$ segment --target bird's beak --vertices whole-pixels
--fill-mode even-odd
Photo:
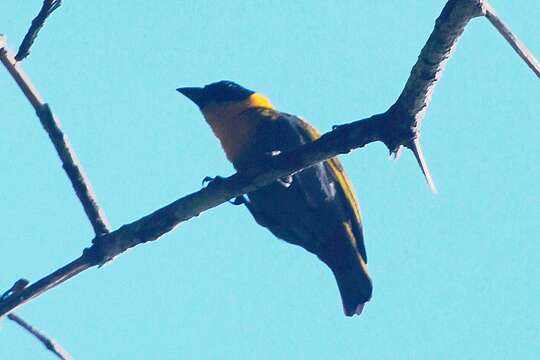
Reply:
[[[177,88],[176,90],[184,95],[192,101],[201,108],[203,107],[206,102],[206,98],[204,88],[198,87],[184,87],[182,88]]]

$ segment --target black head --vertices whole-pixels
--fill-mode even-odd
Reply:
[[[177,90],[198,105],[201,109],[210,102],[243,101],[250,97],[254,92],[239,85],[231,81],[224,80],[207,85],[203,88],[199,87],[190,87],[178,88]]]

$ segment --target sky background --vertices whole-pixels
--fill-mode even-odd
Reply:
[[[440,193],[431,194],[411,153],[405,152],[399,161],[389,161],[386,148],[378,142],[341,158],[360,200],[375,295],[360,317],[347,318],[343,315],[338,290],[330,271],[311,254],[273,238],[272,234],[255,223],[245,208],[224,204],[178,227],[158,241],[137,247],[101,269],[91,269],[18,309],[16,313],[58,341],[77,359],[537,359],[540,354],[540,223],[539,150],[540,82],[486,19],[476,19],[468,27],[438,84],[422,130],[422,145]],[[397,98],[445,1],[224,1],[101,2],[67,1],[51,16],[23,66],[64,126],[114,229],[200,188],[203,177],[234,173],[195,105],[174,90],[229,78],[269,96],[278,109],[306,117],[321,131],[384,111]],[[94,234],[71,188],[53,148],[26,99],[3,68],[0,72],[0,221],[0,289],[6,290],[21,276],[34,281],[79,256]],[[506,1],[493,0],[491,4],[527,46],[540,55],[540,6],[537,0]],[[53,355],[15,324],[5,319],[0,320],[0,359],[54,359]],[[42,1],[3,0],[0,15],[0,28],[15,51]]]

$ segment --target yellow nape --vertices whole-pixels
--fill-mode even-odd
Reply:
[[[229,161],[234,163],[247,149],[254,137],[259,118],[259,113],[254,109],[273,109],[273,106],[269,100],[261,94],[255,93],[245,100],[241,101],[211,102],[202,108],[202,112],[207,122],[211,127],[215,135],[219,139]],[[252,109],[254,111],[246,111]]]
[[[269,99],[264,96],[264,95],[258,93],[254,93],[256,94],[251,95],[248,99],[243,102],[247,103],[245,104],[246,108],[266,108],[273,109],[273,106]]]

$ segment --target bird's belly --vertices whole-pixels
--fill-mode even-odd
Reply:
[[[277,181],[249,194],[249,198],[253,207],[264,224],[275,236],[290,243],[300,246],[313,253],[318,254],[318,250],[328,242],[337,241],[336,237],[340,238],[346,236],[342,233],[345,220],[340,210],[336,209],[334,199],[328,196],[328,192],[323,187],[322,183],[320,187],[312,186],[306,187],[302,180],[316,177],[316,169],[310,168],[294,175],[292,185],[287,187]]]

